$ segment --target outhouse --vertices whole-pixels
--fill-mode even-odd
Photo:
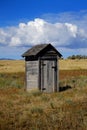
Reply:
[[[59,84],[58,86],[59,78],[59,74],[58,70],[59,72],[58,60],[62,55],[57,51],[55,47],[54,47],[50,44],[42,44],[34,46],[25,52],[22,56],[23,57],[25,57],[25,63],[26,79],[26,90],[28,91],[38,89],[43,92],[48,92],[46,93],[55,92],[59,91]]]

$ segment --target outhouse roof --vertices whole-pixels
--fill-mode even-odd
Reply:
[[[36,56],[41,53],[45,50],[51,48],[56,52],[59,57],[63,56],[57,51],[57,49],[50,44],[38,44],[40,45],[36,45],[29,49],[24,53],[23,52],[22,57],[32,56]]]

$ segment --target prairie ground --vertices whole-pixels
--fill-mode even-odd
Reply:
[[[12,60],[14,61],[0,61],[0,130],[87,130],[87,60],[60,60],[59,62],[60,72],[59,70],[60,78],[60,92],[51,94],[42,93],[38,91],[29,93],[24,90],[25,73],[24,72],[25,68],[25,64],[23,60],[18,61]]]
[[[24,60],[1,60],[0,63],[0,73],[5,73],[3,72],[8,73],[20,72],[24,72],[25,70],[25,64]]]
[[[87,70],[87,59],[79,59],[81,60],[77,59],[73,60],[66,59],[64,60],[59,60],[59,69],[62,70]]]
[[[13,72],[24,72],[25,70],[25,61],[23,60],[1,60],[0,63],[0,72],[10,72],[8,73]],[[79,59],[74,60],[70,60],[66,59],[67,60],[59,60],[59,70],[87,70],[87,60],[86,59],[84,60],[85,59],[77,60]]]

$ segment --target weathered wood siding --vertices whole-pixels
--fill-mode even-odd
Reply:
[[[38,66],[38,61],[26,61],[26,89],[29,90],[34,89],[38,89],[38,70],[39,64]]]
[[[57,80],[56,78],[57,82],[55,83],[57,83],[56,87],[57,85],[56,90],[58,93],[59,91],[59,57],[57,55],[57,72],[56,70]]]
[[[47,92],[53,92],[57,91],[57,73],[56,75],[57,71],[56,68],[57,70],[57,64],[56,60],[42,60],[41,63],[41,87],[42,91]]]

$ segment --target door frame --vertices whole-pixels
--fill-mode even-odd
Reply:
[[[57,92],[57,75],[58,77],[57,73],[57,58],[39,58],[39,71],[38,80],[38,84],[39,90],[42,90],[40,91],[45,92],[42,87],[41,81],[42,83],[41,79],[42,81],[41,76],[42,75],[41,72],[42,74],[41,68],[42,70],[41,66],[41,62],[45,60],[56,61],[54,62],[56,67],[56,68],[52,68],[55,69],[54,74],[54,81],[53,92]]]

